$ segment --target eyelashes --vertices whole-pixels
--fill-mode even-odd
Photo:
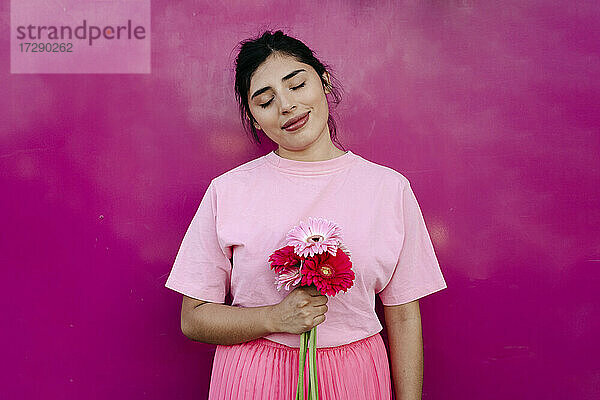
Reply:
[[[271,103],[273,99],[272,97],[268,102],[261,104],[260,103],[260,107],[264,108],[268,107]],[[304,82],[299,85],[291,88],[292,90],[296,90],[300,88],[304,87],[306,82]]]

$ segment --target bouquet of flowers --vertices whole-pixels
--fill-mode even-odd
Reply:
[[[307,286],[314,285],[321,294],[334,296],[341,290],[345,291],[352,286],[355,276],[350,258],[350,252],[342,243],[341,228],[334,223],[323,218],[309,218],[307,223],[301,221],[299,225],[292,228],[286,235],[286,245],[274,251],[269,257],[271,268],[277,274],[275,280],[278,291],[283,287],[289,291],[291,286]],[[296,400],[304,400],[304,371],[307,349],[309,353],[309,375],[308,400],[318,400],[318,383],[316,361],[316,326],[309,331],[301,334],[300,343],[299,376]]]

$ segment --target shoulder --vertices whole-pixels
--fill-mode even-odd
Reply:
[[[377,163],[361,156],[356,155],[358,168],[361,171],[372,179],[376,180],[379,184],[393,185],[397,185],[403,188],[410,185],[409,179],[401,172],[393,168],[382,163]]]
[[[265,155],[255,158],[218,175],[212,179],[211,184],[216,187],[223,187],[233,185],[238,185],[247,181],[260,174],[264,169],[266,162]]]

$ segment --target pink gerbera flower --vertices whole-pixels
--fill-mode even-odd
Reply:
[[[308,286],[314,284],[321,293],[333,296],[341,290],[345,291],[352,286],[355,275],[351,268],[352,264],[347,254],[338,249],[337,253],[334,257],[329,253],[318,254],[305,260],[301,268],[301,273],[302,277],[301,284]]]
[[[299,225],[291,229],[286,236],[287,245],[293,246],[296,253],[301,256],[305,257],[328,252],[332,255],[336,254],[337,248],[342,242],[340,227],[334,223],[323,218],[316,218],[308,217],[308,223],[301,221]]]
[[[289,267],[286,271],[279,274],[275,277],[275,282],[277,286],[277,290],[281,290],[282,287],[285,287],[286,291],[290,289],[290,286],[294,286],[299,284],[302,277],[300,273],[300,267]]]
[[[340,244],[338,247],[338,249],[342,250],[349,258],[351,261],[351,253],[347,247],[343,244]]]

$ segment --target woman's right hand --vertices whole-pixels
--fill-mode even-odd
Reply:
[[[292,291],[278,304],[273,307],[273,327],[276,332],[283,332],[297,334],[303,333],[324,322],[326,313],[328,309],[326,304],[328,300],[327,296],[320,294],[315,286],[299,286]]]

